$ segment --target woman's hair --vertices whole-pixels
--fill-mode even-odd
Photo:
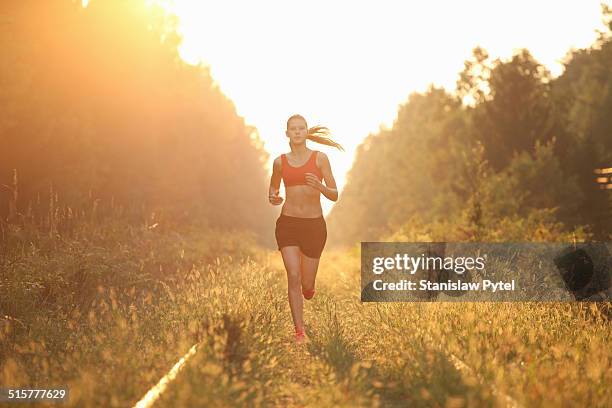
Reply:
[[[344,148],[338,143],[333,140],[330,136],[331,132],[327,127],[321,126],[315,126],[308,129],[308,134],[307,139],[314,141],[314,142],[338,148],[340,150],[344,151]],[[295,114],[290,117],[287,121],[287,130],[289,127],[289,122],[293,119],[301,119],[308,126],[305,118],[299,114]]]

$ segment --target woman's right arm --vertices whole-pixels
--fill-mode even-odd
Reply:
[[[270,182],[269,195],[269,200],[271,204],[275,205],[279,205],[283,203],[283,198],[278,196],[280,190],[281,176],[281,167],[282,165],[280,156],[274,160],[273,165],[273,170]]]

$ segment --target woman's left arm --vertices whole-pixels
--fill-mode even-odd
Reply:
[[[338,200],[338,193],[336,183],[331,168],[329,160],[326,154],[319,151],[319,155],[321,163],[321,169],[325,183],[324,186],[313,173],[306,173],[306,178],[307,184],[321,192],[325,197],[334,202]]]

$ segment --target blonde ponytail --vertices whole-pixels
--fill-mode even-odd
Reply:
[[[342,151],[346,151],[340,144],[335,141],[330,137],[331,133],[327,127],[323,126],[315,126],[308,129],[307,139],[311,140],[317,143],[335,147]],[[307,123],[304,117],[298,114],[291,116],[287,121],[287,126],[290,120],[298,118],[303,120],[305,124]]]

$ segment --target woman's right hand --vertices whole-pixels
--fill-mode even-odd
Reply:
[[[271,204],[275,205],[279,205],[283,203],[283,198],[278,195],[279,193],[279,191],[277,189],[274,193],[269,195],[269,200]]]

